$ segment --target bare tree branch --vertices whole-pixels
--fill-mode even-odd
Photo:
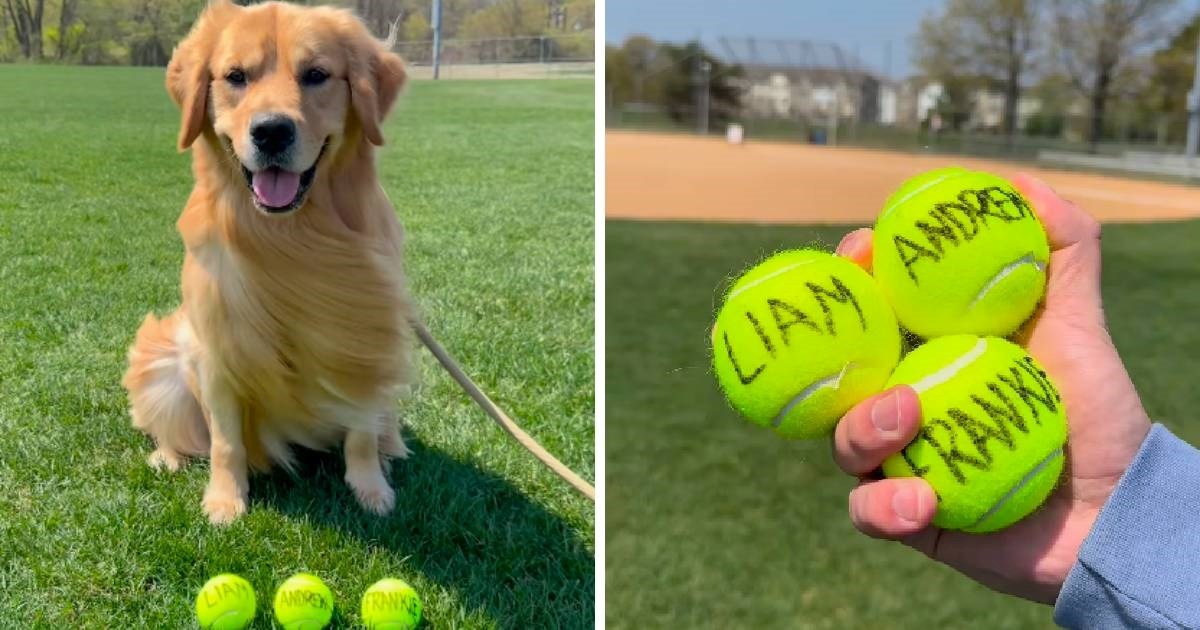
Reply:
[[[1096,150],[1103,133],[1105,114],[1115,80],[1142,50],[1146,44],[1159,38],[1163,31],[1164,19],[1176,4],[1176,0],[1054,0],[1056,34],[1060,60],[1073,86],[1088,98],[1090,109],[1089,142],[1092,152]]]

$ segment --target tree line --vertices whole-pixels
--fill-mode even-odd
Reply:
[[[1100,140],[1114,136],[1179,140],[1186,126],[1186,96],[1192,84],[1200,16],[1180,15],[1178,0],[946,0],[941,8],[923,18],[910,46],[920,85],[936,81],[943,86],[943,94],[934,111],[949,129],[966,126],[980,90],[1003,96],[1003,113],[1000,131],[1011,142],[1016,133],[1060,136],[1069,122],[1084,122],[1076,131],[1094,148]],[[656,103],[677,118],[695,105],[696,63],[702,58],[712,61],[711,101],[727,118],[739,111],[738,67],[723,67],[695,42],[683,45],[656,42],[641,35],[606,49],[606,82],[611,103]],[[1036,97],[1041,111],[1025,117],[1025,129],[1017,129],[1023,97]]]
[[[970,92],[981,87],[1004,93],[1003,131],[1010,142],[1017,131],[1019,102],[1027,90],[1041,102],[1042,111],[1033,121],[1037,131],[1060,132],[1068,113],[1085,104],[1085,136],[1093,151],[1101,139],[1113,135],[1111,109],[1120,103],[1126,126],[1147,134],[1164,132],[1174,137],[1183,123],[1183,101],[1191,81],[1199,16],[1180,22],[1176,0],[948,0],[942,11],[925,17],[913,42],[915,62],[927,77],[939,80],[947,88],[940,107],[955,125],[970,107]],[[1162,121],[1174,128],[1162,130]]]
[[[0,0],[0,61],[52,61],[87,64],[165,65],[175,44],[184,36],[208,0]],[[442,38],[447,39],[484,39],[543,36],[594,32],[596,0],[442,0]],[[384,36],[395,22],[399,42],[422,42],[432,39],[432,0],[301,0],[298,4],[330,4],[353,9],[378,36]],[[238,0],[238,4],[248,4],[254,0]]]
[[[738,116],[742,92],[737,83],[743,71],[738,65],[725,63],[694,41],[679,45],[656,41],[642,34],[629,37],[621,46],[605,46],[605,74],[607,101],[611,103],[652,103],[660,105],[675,122],[690,120],[700,105],[696,96],[706,88],[711,127],[717,128]]]

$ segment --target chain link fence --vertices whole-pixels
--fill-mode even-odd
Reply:
[[[579,78],[592,76],[595,71],[595,32],[560,35],[483,39],[450,39],[442,41],[439,77],[452,79],[511,78]],[[433,41],[428,41],[396,42],[394,49],[408,62],[410,75],[416,78],[431,78],[433,74]]]

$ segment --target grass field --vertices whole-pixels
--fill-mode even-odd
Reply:
[[[708,369],[708,331],[722,281],[747,263],[779,248],[818,243],[833,247],[849,227],[797,227],[608,221],[606,235],[606,470],[606,614],[609,628],[975,628],[1020,629],[1053,627],[1050,608],[998,595],[900,545],[868,539],[854,531],[846,515],[846,496],[854,482],[836,469],[826,442],[789,442],[737,418],[724,404]],[[1194,273],[1200,222],[1105,226],[1104,289],[1111,331],[1151,416],[1191,442],[1200,444],[1200,391],[1195,386],[1195,358],[1200,352],[1200,330],[1193,321],[1200,306],[1200,277]]]
[[[323,575],[337,597],[336,627],[353,627],[361,590],[386,574],[403,577],[422,594],[431,628],[585,628],[594,622],[594,509],[500,432],[423,352],[421,389],[401,406],[416,453],[393,472],[398,510],[385,519],[361,513],[342,480],[340,456],[308,454],[299,479],[282,474],[252,479],[250,514],[226,529],[211,528],[198,506],[209,470],[203,461],[176,475],[155,473],[143,463],[151,443],[129,426],[121,380],[125,351],[144,313],[176,307],[182,246],[173,224],[191,187],[188,156],[176,154],[177,113],[162,88],[162,69],[0,66],[0,319],[0,628],[190,628],[194,593],[209,575],[233,570],[254,583],[262,606],[282,579],[300,569]],[[384,131],[390,141],[379,157],[382,180],[408,229],[407,268],[431,329],[488,392],[553,452],[588,479],[593,477],[593,82],[575,81],[413,83]],[[270,628],[269,615],[260,612],[254,628]]]

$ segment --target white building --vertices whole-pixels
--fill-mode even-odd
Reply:
[[[931,82],[926,84],[917,91],[915,104],[916,122],[920,122],[928,119],[932,111],[934,111],[945,94],[944,85],[939,82]]]
[[[744,105],[752,116],[779,118],[807,118],[825,120],[834,117],[844,119],[875,120],[881,107],[879,79],[867,73],[855,71],[841,71],[821,68],[777,67],[749,67],[744,81],[745,87]]]
[[[916,126],[928,123],[947,95],[943,83],[916,77],[896,83],[888,82],[865,72],[812,68],[750,67],[746,71],[743,104],[751,117],[803,119],[826,122],[833,118],[885,125]],[[1003,128],[1005,96],[1002,92],[980,88],[969,93],[967,112],[942,121],[942,125],[961,124],[976,130],[999,131]],[[1024,96],[1017,103],[1018,129],[1024,128],[1030,117],[1041,112],[1040,99]]]
[[[775,73],[770,75],[766,81],[751,84],[746,96],[747,104],[756,115],[780,118],[789,117],[792,111],[792,92],[789,79],[785,74]]]
[[[877,122],[884,125],[893,125],[897,123],[898,119],[898,95],[896,87],[890,84],[880,85],[879,96],[879,113]]]

